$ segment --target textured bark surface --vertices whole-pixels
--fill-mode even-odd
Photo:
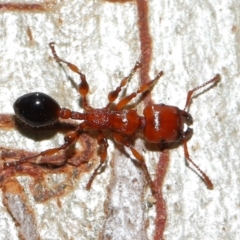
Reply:
[[[163,196],[166,201],[167,215],[167,222],[164,235],[166,240],[179,239],[240,239],[239,198],[239,147],[240,103],[238,90],[240,86],[239,71],[240,36],[239,29],[240,24],[239,1],[235,0],[218,3],[207,1],[187,1],[181,2],[152,0],[148,2],[149,14],[149,25],[153,49],[149,75],[152,79],[160,69],[164,71],[164,76],[152,91],[153,102],[175,105],[182,109],[185,103],[187,91],[211,78],[218,72],[223,78],[217,86],[193,99],[190,111],[194,119],[194,134],[188,145],[191,157],[208,175],[214,183],[214,189],[210,192],[195,172],[185,166],[183,151],[182,147],[170,151],[170,164],[163,189]],[[20,96],[28,92],[41,91],[52,96],[63,106],[79,111],[79,96],[75,88],[79,81],[77,76],[64,67],[65,71],[54,61],[48,46],[49,42],[55,41],[59,56],[77,65],[86,76],[90,85],[89,102],[96,108],[104,107],[107,103],[107,94],[117,86],[122,78],[127,75],[141,55],[140,46],[137,6],[133,1],[124,3],[93,0],[84,1],[74,0],[61,0],[54,2],[39,1],[47,10],[17,11],[0,7],[0,57],[0,108],[2,114],[13,114],[12,103]],[[110,142],[107,165],[94,181],[90,193],[84,189],[91,173],[84,173],[77,180],[73,177],[71,181],[71,189],[64,195],[52,198],[44,203],[35,201],[31,190],[33,181],[31,177],[16,177],[24,189],[19,198],[22,203],[25,198],[36,225],[36,236],[40,235],[40,239],[87,239],[154,239],[156,214],[149,190],[144,188],[144,176],[132,159],[132,155]],[[7,127],[0,127],[0,146],[6,148],[22,149],[35,152],[61,144],[63,140],[63,133],[47,135],[43,138],[39,132],[32,135],[12,129],[7,121]],[[0,239],[18,240],[21,234],[6,206],[8,201],[14,206],[12,194],[6,198],[1,193],[0,206]],[[137,142],[137,149],[144,154],[150,173],[154,179],[160,153]],[[127,94],[138,88],[140,80],[138,73],[128,85]],[[49,176],[48,184],[54,186],[65,177],[54,172],[53,176]],[[142,113],[143,105],[139,104],[138,109]]]

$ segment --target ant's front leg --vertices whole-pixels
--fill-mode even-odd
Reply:
[[[190,158],[188,150],[187,142],[191,136],[193,132],[192,129],[188,128],[188,129],[185,133],[183,139],[183,143],[185,159],[189,162],[197,169],[201,176],[201,177],[205,183],[207,185],[208,189],[212,190],[214,186],[213,185],[212,181],[210,179],[200,168],[194,161]]]
[[[78,86],[78,90],[81,96],[82,96],[83,102],[83,108],[87,111],[92,109],[89,104],[86,97],[89,91],[89,86],[86,80],[86,79],[85,75],[81,73],[77,66],[58,57],[58,56],[55,49],[54,44],[56,43],[52,42],[48,44],[50,45],[49,46],[55,59],[58,63],[63,63],[67,64],[67,65],[70,69],[71,70],[79,75],[81,80],[80,84]]]
[[[221,78],[220,74],[217,74],[213,77],[215,78],[213,78],[199,86],[194,88],[191,90],[189,90],[187,95],[186,102],[185,106],[183,110],[186,111],[189,107],[191,103],[192,97],[193,99],[192,95],[193,93],[209,84],[213,83],[215,84],[219,82]]]
[[[154,190],[155,188],[155,186],[152,180],[146,165],[144,157],[121,135],[119,134],[113,133],[113,137],[116,142],[125,146],[129,148],[134,156],[138,161],[140,163],[146,178],[147,182],[148,183],[152,193],[154,195],[156,191]]]
[[[92,183],[94,179],[98,173],[98,171],[102,166],[105,162],[107,157],[107,150],[109,145],[108,144],[107,140],[103,134],[104,133],[100,132],[97,139],[97,142],[100,147],[102,147],[102,149],[100,149],[101,153],[100,154],[100,163],[94,171],[87,184],[86,189],[89,190],[90,190]]]

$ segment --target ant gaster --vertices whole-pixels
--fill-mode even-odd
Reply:
[[[176,107],[162,104],[148,104],[143,111],[143,116],[139,116],[136,110],[126,108],[128,103],[139,94],[150,90],[161,76],[164,75],[162,71],[151,81],[143,85],[135,92],[123,98],[114,105],[114,103],[122,89],[132,77],[141,64],[137,62],[128,77],[124,78],[116,89],[108,94],[109,103],[103,108],[99,109],[95,109],[90,106],[87,99],[87,95],[89,91],[89,86],[84,74],[83,75],[77,66],[58,57],[54,47],[54,42],[49,44],[55,60],[59,63],[64,63],[74,72],[79,74],[81,82],[78,87],[82,100],[84,112],[83,113],[72,111],[66,108],[61,108],[57,102],[49,96],[40,92],[29,93],[18,98],[14,104],[14,110],[17,117],[25,123],[34,127],[38,127],[48,125],[54,123],[58,118],[82,120],[74,131],[67,133],[64,138],[64,144],[57,148],[49,149],[29,158],[24,158],[17,162],[11,164],[17,164],[25,162],[30,158],[34,158],[40,156],[45,156],[54,154],[66,148],[75,143],[78,138],[84,131],[95,130],[98,132],[97,143],[101,147],[100,158],[100,163],[94,171],[87,185],[87,189],[89,190],[93,181],[99,170],[106,161],[108,145],[104,130],[107,130],[112,133],[113,138],[116,142],[129,148],[134,156],[140,163],[152,192],[155,193],[154,184],[149,173],[143,156],[131,144],[130,139],[140,133],[146,141],[159,144],[161,148],[166,148],[176,143],[183,144],[185,157],[198,171],[209,189],[213,189],[213,184],[209,178],[191,159],[188,152],[187,142],[191,137],[193,133],[192,129],[188,127],[184,132],[184,125],[190,126],[193,121],[192,117],[187,111],[190,105],[192,98],[192,94],[199,89],[211,83],[217,83],[220,79],[219,73],[212,79],[197,87],[189,91],[187,97],[185,106],[183,110]]]

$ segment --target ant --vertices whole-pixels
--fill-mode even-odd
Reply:
[[[209,178],[191,159],[188,152],[187,141],[193,136],[193,130],[187,126],[193,124],[193,119],[187,110],[191,103],[193,93],[211,83],[217,83],[220,79],[220,75],[216,74],[214,78],[193,89],[188,92],[185,106],[183,110],[176,107],[163,104],[148,104],[143,111],[143,116],[139,116],[136,110],[126,108],[128,103],[139,94],[142,94],[150,90],[163,75],[161,70],[154,79],[147,83],[139,87],[137,91],[120,99],[116,104],[113,104],[118,97],[122,89],[130,80],[141,64],[137,62],[128,76],[124,78],[116,89],[108,94],[108,103],[105,108],[97,109],[90,106],[87,99],[87,95],[89,91],[89,86],[84,74],[75,65],[60,58],[57,54],[54,45],[54,41],[49,44],[54,58],[57,62],[66,64],[70,70],[78,74],[81,80],[78,88],[82,101],[84,113],[76,112],[66,108],[61,108],[55,100],[46,94],[39,92],[35,92],[23,95],[16,100],[13,106],[16,116],[23,122],[33,127],[40,127],[55,123],[59,118],[68,119],[82,120],[74,131],[69,132],[65,135],[63,144],[59,147],[45,150],[34,156],[24,158],[19,161],[6,164],[5,168],[23,163],[30,159],[40,156],[49,156],[67,148],[76,142],[79,136],[83,133],[92,130],[97,130],[97,142],[100,148],[100,162],[92,174],[86,186],[88,191],[91,187],[92,183],[102,165],[106,162],[107,156],[108,143],[105,131],[111,132],[113,138],[115,142],[129,148],[134,156],[141,165],[153,195],[156,192],[155,187],[147,168],[144,158],[133,146],[130,141],[137,133],[141,134],[145,141],[159,144],[160,149],[166,149],[176,145],[183,144],[185,158],[197,169],[208,188],[213,190],[213,184]],[[188,129],[183,130],[186,124]]]

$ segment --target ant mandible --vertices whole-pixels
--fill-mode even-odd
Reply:
[[[139,94],[150,90],[163,74],[162,70],[151,82],[142,85],[137,91],[123,98],[115,104],[113,104],[118,97],[122,89],[130,80],[138,68],[142,65],[138,61],[128,76],[124,78],[116,89],[108,94],[108,99],[109,103],[104,108],[98,109],[93,108],[88,104],[87,95],[89,91],[89,86],[84,74],[83,75],[77,66],[58,57],[54,47],[55,42],[51,42],[49,45],[55,60],[59,63],[65,63],[71,70],[79,75],[81,81],[78,88],[82,100],[84,112],[83,113],[72,111],[66,108],[61,108],[55,100],[46,94],[39,92],[30,93],[22,96],[17,99],[14,104],[14,110],[17,117],[22,121],[30,126],[37,127],[48,125],[54,123],[58,118],[69,119],[82,120],[75,130],[66,134],[64,138],[64,144],[57,148],[49,149],[45,150],[34,156],[24,158],[17,162],[11,163],[6,166],[23,163],[30,159],[40,156],[45,156],[54,154],[69,147],[76,142],[80,134],[93,129],[98,132],[97,142],[101,150],[100,155],[100,163],[95,169],[89,180],[86,188],[89,190],[93,181],[99,170],[105,162],[107,157],[108,142],[105,134],[105,130],[111,131],[114,141],[130,149],[132,153],[141,165],[152,192],[154,194],[154,185],[147,168],[144,158],[132,145],[130,140],[140,132],[146,141],[159,144],[160,148],[164,149],[176,144],[183,144],[185,157],[198,171],[209,189],[213,189],[213,184],[209,178],[191,159],[188,152],[187,142],[191,137],[193,133],[192,129],[188,127],[184,132],[184,125],[190,126],[193,122],[192,116],[187,111],[191,103],[193,93],[198,90],[211,83],[217,83],[220,79],[220,75],[216,74],[214,78],[193,89],[188,92],[185,106],[183,110],[176,107],[162,104],[148,104],[143,111],[143,116],[139,116],[136,110],[132,109],[125,109],[128,103]]]

